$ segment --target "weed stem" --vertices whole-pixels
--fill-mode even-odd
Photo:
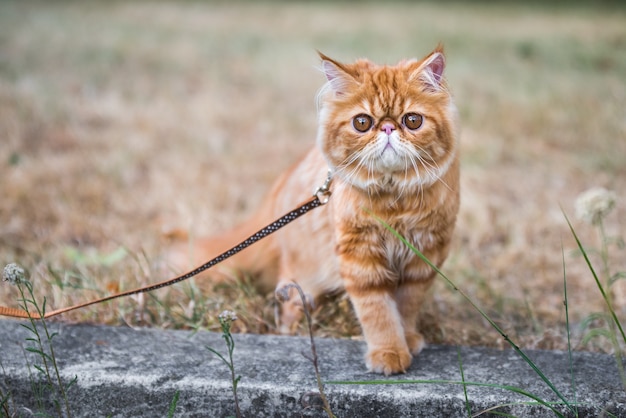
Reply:
[[[318,364],[318,358],[313,334],[311,317],[309,309],[308,310],[307,300],[302,289],[297,283],[293,283],[293,287],[297,290],[301,299],[309,333],[311,345],[312,358],[305,356],[305,358],[309,359],[313,364],[315,372],[319,393],[323,403],[323,408],[330,418],[336,418],[332,411],[329,403],[324,391],[324,387],[322,382]]]

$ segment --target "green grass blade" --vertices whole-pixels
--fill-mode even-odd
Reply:
[[[8,406],[8,402],[10,398],[11,394],[10,391],[9,393],[3,394],[1,399],[0,400],[0,408],[3,409],[4,409],[5,406]]]
[[[619,280],[621,280],[626,279],[626,272],[616,272],[609,280],[609,281],[608,285],[611,286],[612,285]]]
[[[39,365],[36,364],[32,366],[42,374],[42,375],[46,376],[49,374]]]
[[[472,417],[472,413],[467,392],[467,385],[463,384],[463,389],[466,408],[468,416],[470,418]],[[461,377],[462,382],[465,383],[465,378],[463,365],[460,348],[458,346],[457,348],[457,354],[459,366]]]
[[[26,347],[26,351],[33,353],[38,355],[44,359],[50,361],[52,360],[51,356],[39,349],[31,347]]]
[[[567,280],[565,259],[565,255],[563,245],[561,245],[562,255],[563,280],[564,296],[565,317],[566,321],[567,345],[568,349],[569,369],[570,367],[571,385],[572,392],[574,395],[574,401],[575,415],[578,416],[577,397],[576,385],[572,352],[571,340],[571,336],[569,318],[569,307],[567,289]]]
[[[613,336],[610,330],[608,329],[601,328],[597,328],[591,330],[587,332],[581,342],[581,345],[585,345],[589,343],[592,339],[600,337],[603,337],[610,341],[612,340]]]
[[[25,328],[29,331],[34,334],[37,334],[36,330],[33,328],[28,324],[20,324],[21,326]]]
[[[172,400],[169,407],[167,417],[169,418],[173,418],[178,401],[179,400],[180,392],[181,391],[177,390],[176,391]]]
[[[210,347],[206,346],[205,348],[217,356],[218,356],[230,369],[231,365],[229,362],[224,356],[214,349]]]
[[[76,384],[78,379],[76,374],[71,381],[66,385],[66,390],[69,390],[72,386]]]

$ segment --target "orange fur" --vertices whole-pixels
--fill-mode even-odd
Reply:
[[[321,54],[323,70],[329,81],[320,94],[319,128],[316,146],[301,160],[279,178],[256,216],[247,223],[222,237],[198,241],[195,262],[199,263],[240,240],[310,196],[313,190],[323,182],[329,167],[333,176],[332,195],[327,205],[312,212],[237,256],[230,264],[248,271],[265,272],[267,282],[279,288],[294,281],[314,299],[325,293],[343,290],[347,291],[362,327],[368,347],[366,362],[370,370],[386,374],[404,372],[425,343],[417,329],[419,311],[425,295],[434,277],[434,272],[376,220],[372,215],[384,220],[424,253],[435,265],[440,266],[447,256],[459,204],[459,168],[456,112],[442,74],[444,63],[443,50],[439,47],[424,59],[403,61],[394,66],[379,66],[363,59],[349,65],[339,63]],[[288,332],[301,315],[295,293],[282,307],[281,330]]]

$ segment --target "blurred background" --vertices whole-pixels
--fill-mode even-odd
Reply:
[[[611,275],[626,270],[625,249],[620,244],[626,230],[626,8],[615,3],[441,2],[392,2],[12,1],[0,1],[0,263],[18,262],[29,270],[37,294],[47,297],[49,309],[165,279],[171,274],[158,266],[168,231],[181,229],[200,236],[226,230],[252,213],[275,178],[313,145],[316,131],[315,94],[324,82],[316,49],[342,62],[364,57],[376,62],[393,64],[404,58],[423,58],[441,41],[447,54],[446,74],[462,118],[462,207],[453,249],[444,271],[524,347],[565,348],[564,275],[567,281],[570,318],[576,325],[577,345],[588,329],[605,325],[589,315],[604,310],[602,299],[567,227],[564,211],[589,250],[602,246],[597,228],[575,218],[576,197],[593,186],[614,190],[618,203],[602,224],[610,246],[607,260]],[[64,315],[60,321],[216,329],[216,315],[226,308],[238,311],[240,331],[274,332],[272,295],[259,295],[244,278],[216,286],[215,294],[201,295],[192,281],[173,288]],[[423,330],[431,342],[499,346],[505,343],[456,293],[440,282],[424,312]],[[345,298],[334,297],[315,313],[317,335],[355,337],[360,331]],[[626,318],[626,288],[620,280],[610,286],[619,316]],[[6,285],[0,287],[0,303],[16,307],[17,292]],[[602,341],[595,340],[578,348],[604,349]],[[589,251],[598,268],[603,265],[598,252]]]

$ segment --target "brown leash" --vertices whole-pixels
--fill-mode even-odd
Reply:
[[[331,193],[329,189],[331,181],[331,172],[329,171],[328,176],[324,184],[316,190],[312,198],[293,210],[263,228],[234,247],[221,254],[195,269],[177,277],[151,285],[115,294],[69,307],[62,308],[48,312],[41,316],[37,313],[27,312],[25,310],[0,306],[0,316],[19,318],[44,319],[64,313],[118,298],[157,290],[191,278],[225,260],[233,256],[249,246],[273,233],[315,208],[327,203]]]

